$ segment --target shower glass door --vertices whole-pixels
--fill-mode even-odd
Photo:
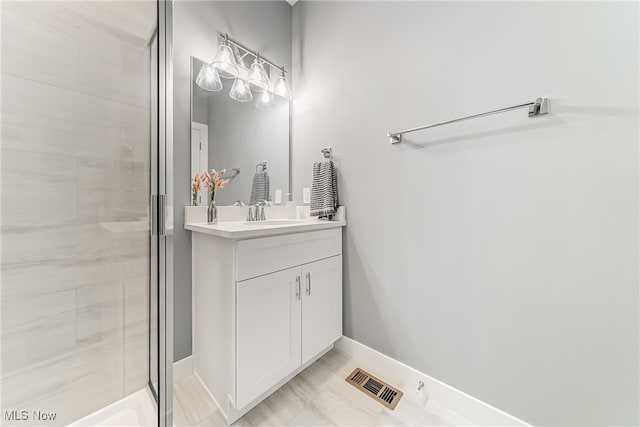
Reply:
[[[0,242],[0,425],[92,425],[171,425],[171,327],[171,242],[167,203],[171,146],[170,79],[171,2],[152,0],[130,1],[1,1],[0,5],[1,39]]]

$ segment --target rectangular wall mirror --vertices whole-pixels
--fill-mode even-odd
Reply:
[[[253,92],[253,100],[246,102],[239,102],[229,96],[234,79],[221,79],[223,86],[221,91],[208,91],[195,84],[196,77],[205,62],[195,57],[191,57],[191,176],[206,171],[227,169],[226,178],[233,177],[227,186],[215,196],[218,206],[231,205],[238,201],[250,205],[255,174],[264,171],[268,174],[269,190],[267,200],[276,201],[276,191],[280,190],[282,203],[286,202],[286,194],[290,192],[289,144],[290,126],[289,101],[277,101],[267,109],[256,108],[256,101],[261,94]],[[206,190],[201,190],[199,197],[199,204],[204,206],[208,203]],[[277,76],[270,75],[273,81]]]

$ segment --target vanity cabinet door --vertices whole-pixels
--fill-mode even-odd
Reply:
[[[237,359],[236,374],[237,385],[236,408],[242,408],[289,374],[301,365],[301,304],[302,290],[300,266],[243,281],[237,283]]]
[[[333,343],[342,336],[342,255],[333,257],[307,264],[302,266],[302,363],[304,364]]]

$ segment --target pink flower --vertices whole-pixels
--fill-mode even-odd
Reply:
[[[224,188],[229,182],[228,178],[226,180],[219,178],[226,173],[226,168],[218,172],[213,168],[210,173],[206,172],[203,173],[201,178],[204,182],[205,187],[215,190]]]

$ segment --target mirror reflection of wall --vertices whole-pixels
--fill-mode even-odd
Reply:
[[[223,89],[216,92],[208,91],[195,84],[195,79],[204,61],[192,57],[192,97],[191,101],[192,119],[191,143],[192,147],[192,175],[211,169],[239,169],[240,173],[223,189],[216,196],[217,205],[230,205],[239,200],[245,204],[249,204],[254,176],[259,163],[266,162],[269,179],[269,199],[275,200],[275,190],[281,190],[283,204],[289,191],[289,102],[277,102],[271,108],[266,110],[257,108],[254,104],[260,94],[254,92],[252,102],[238,102],[228,96],[234,79],[222,79]],[[207,204],[206,189],[200,193],[200,204]],[[270,75],[272,81],[278,76]]]

